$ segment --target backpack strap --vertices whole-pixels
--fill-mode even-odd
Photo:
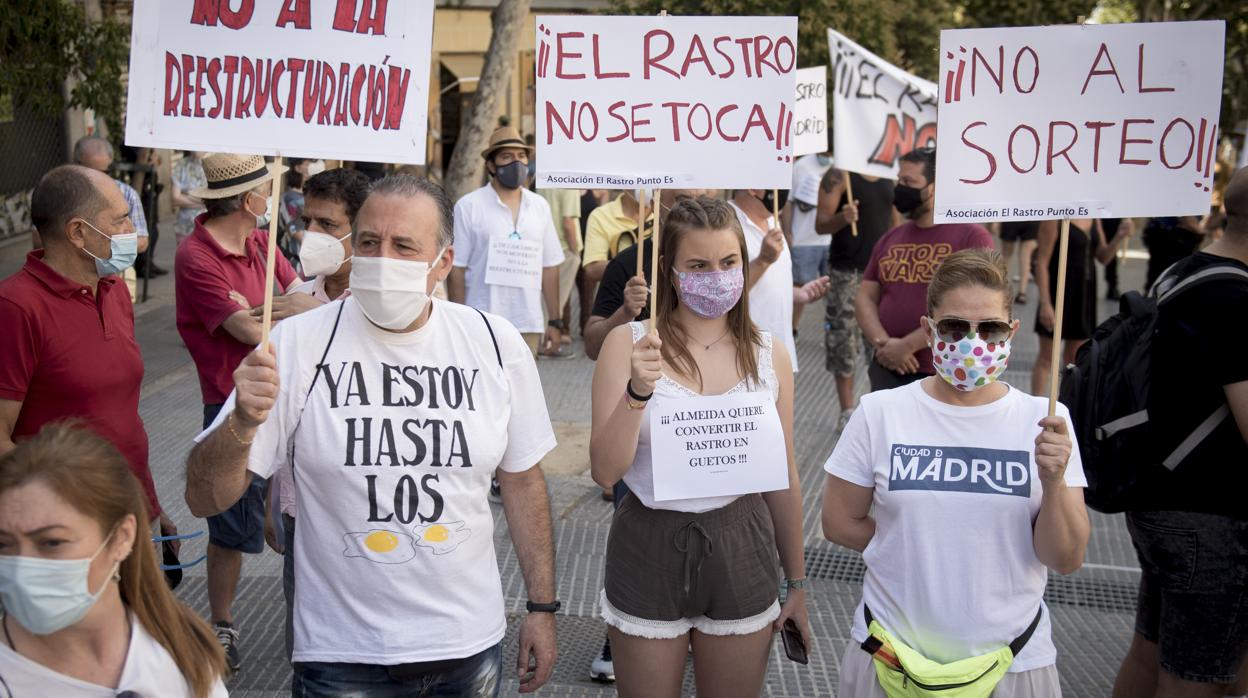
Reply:
[[[500,368],[503,368],[503,361],[502,361],[500,348],[495,334],[487,317],[481,310],[474,307],[473,309],[480,315],[490,335],[496,355],[497,362]]]
[[[1230,414],[1229,405],[1223,404],[1208,417],[1198,425],[1162,463],[1168,469],[1172,471],[1214,431]]]
[[[1181,292],[1208,282],[1218,280],[1233,280],[1237,279],[1248,282],[1248,272],[1230,264],[1217,264],[1204,269],[1178,281],[1166,284],[1163,291],[1163,281],[1171,281],[1168,270],[1154,285],[1154,292],[1157,296],[1158,306],[1178,296]]]
[[[314,378],[299,409],[299,418],[296,423],[296,431],[301,424],[301,416],[311,396],[316,385],[323,367],[328,371],[325,362],[337,332],[346,300],[338,300],[339,306],[331,332],[320,359],[314,368]],[[294,435],[292,434],[289,442],[292,482],[295,478],[295,448]]]

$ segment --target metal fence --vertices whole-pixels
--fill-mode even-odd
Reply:
[[[63,120],[61,115],[50,116],[30,111],[13,105],[11,99],[0,98],[0,151],[0,225],[0,241],[27,232],[31,229],[29,213],[29,200],[30,192],[44,173],[64,161],[66,150]]]

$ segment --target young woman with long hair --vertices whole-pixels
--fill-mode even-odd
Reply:
[[[761,692],[773,633],[792,619],[809,648],[810,634],[805,601],[800,489],[792,445],[793,383],[791,361],[782,343],[755,329],[748,312],[748,257],[743,233],[732,209],[723,201],[703,197],[677,202],[668,217],[661,237],[659,263],[651,284],[656,294],[656,331],[647,333],[642,322],[615,328],[604,343],[594,375],[591,456],[593,479],[606,488],[623,478],[631,490],[616,512],[608,545],[602,613],[610,628],[617,686],[621,696],[679,696],[688,649],[691,645],[698,694],[717,696],[757,695]],[[678,454],[652,452],[649,416],[658,406],[685,399],[716,395],[723,402],[739,399],[742,393],[763,393],[762,405],[774,407],[777,418],[758,422],[784,451],[750,463],[753,468],[777,468],[787,472],[788,489],[735,496],[707,496],[659,501],[655,495],[655,472],[676,465]],[[788,579],[787,601],[780,607],[777,555]]]
[[[143,494],[126,461],[111,444],[84,428],[54,423],[0,458],[0,603],[3,607],[0,663],[0,696],[53,695],[68,698],[106,694],[214,698],[227,695],[222,680],[226,667],[221,649],[207,625],[173,595],[160,571],[145,523],[147,518]]]

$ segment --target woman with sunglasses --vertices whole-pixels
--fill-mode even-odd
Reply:
[[[146,508],[138,482],[130,473],[126,461],[113,446],[90,431],[62,424],[49,426],[0,458],[0,608],[0,697],[53,696],[60,698],[98,698],[105,695],[129,698],[218,698],[228,695],[222,681],[225,669],[224,653],[208,626],[170,592],[156,561],[154,547],[146,538]]]
[[[679,697],[690,646],[698,695],[748,696],[761,694],[773,635],[789,620],[809,648],[811,638],[805,602],[800,486],[792,446],[793,384],[791,362],[783,343],[756,329],[749,316],[747,248],[744,235],[733,209],[721,200],[701,197],[676,202],[662,227],[659,262],[652,279],[656,294],[655,332],[636,322],[618,327],[609,334],[600,353],[593,382],[593,416],[590,450],[593,477],[604,489],[623,479],[631,491],[618,502],[607,546],[602,614],[609,627],[617,689],[623,697],[669,698]],[[652,448],[651,417],[657,409],[679,422],[681,410],[739,412],[747,401],[759,416],[748,438],[776,445],[748,460],[751,468],[721,468],[741,476],[764,469],[787,475],[788,488],[738,496],[707,491],[704,484],[681,491],[682,497],[659,497],[661,477],[680,469],[711,467],[706,451]],[[713,434],[734,433],[732,417],[706,417]],[[787,577],[787,599],[780,605],[777,557]]]
[[[898,643],[940,665],[983,656],[1011,645],[1012,661],[1002,661],[981,680],[999,679],[994,698],[1051,698],[1060,694],[1049,616],[1042,600],[1049,569],[1069,575],[1082,565],[1090,527],[1082,495],[1086,483],[1064,405],[1058,405],[1058,417],[1047,417],[1047,400],[1027,394],[1001,381],[1019,322],[1011,316],[1013,294],[1004,261],[995,250],[975,249],[953,253],[942,262],[928,287],[927,316],[922,319],[936,375],[900,388],[865,395],[828,460],[822,519],[825,536],[834,542],[862,552],[866,567],[863,592],[842,662],[838,695],[844,698],[883,698],[882,679],[922,680],[922,673],[898,660]]]

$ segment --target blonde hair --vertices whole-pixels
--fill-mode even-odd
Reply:
[[[31,483],[41,482],[79,511],[95,520],[106,533],[129,514],[138,522],[136,541],[132,551],[119,567],[121,598],[145,630],[167,650],[196,698],[207,698],[226,668],[222,649],[207,624],[174,596],[158,566],[153,545],[146,535],[148,512],[139,482],[131,473],[124,458],[113,445],[77,423],[71,421],[50,425],[0,458],[0,493]]]
[[[990,248],[973,248],[959,251],[949,255],[941,262],[928,285],[927,292],[927,314],[931,316],[946,294],[953,290],[969,286],[977,286],[1003,294],[1006,316],[1012,319],[1012,306],[1013,288],[1008,276],[1007,263],[997,250]]]

